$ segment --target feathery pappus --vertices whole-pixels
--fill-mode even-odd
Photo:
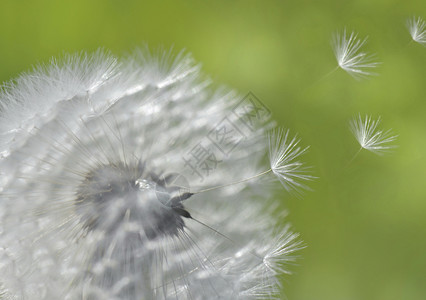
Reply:
[[[381,63],[373,61],[375,56],[367,53],[362,50],[362,47],[366,44],[367,38],[362,40],[358,38],[358,34],[352,31],[349,35],[345,29],[341,32],[335,33],[332,40],[332,45],[336,60],[338,65],[337,68],[340,68],[356,79],[364,78],[373,75],[377,75],[371,71]]]
[[[406,25],[413,41],[420,44],[424,46],[426,46],[426,23],[422,18],[413,16],[406,21]]]
[[[353,134],[360,146],[360,150],[365,149],[379,155],[383,154],[391,150],[397,146],[392,144],[397,138],[397,135],[393,135],[392,130],[390,129],[385,131],[378,128],[381,122],[381,117],[376,118],[378,119],[373,119],[372,116],[366,115],[363,119],[360,114],[358,116],[353,118],[350,122],[350,128]]]
[[[272,129],[276,126],[268,117],[253,122],[255,106],[241,102],[238,93],[222,88],[213,89],[191,56],[182,52],[175,57],[169,52],[153,54],[147,50],[139,50],[126,59],[120,60],[105,51],[70,55],[37,68],[4,85],[0,98],[0,294],[5,299],[266,299],[280,296],[279,274],[290,273],[287,264],[295,260],[294,252],[304,246],[288,225],[281,228],[271,216],[276,206],[272,200],[271,185],[264,182],[275,174],[287,190],[302,187],[302,182],[311,179],[298,159],[307,150],[298,147],[298,141],[289,137],[286,131]],[[264,162],[270,151],[270,165]]]

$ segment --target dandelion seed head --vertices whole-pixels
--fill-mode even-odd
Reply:
[[[397,146],[389,144],[396,140],[397,136],[392,134],[392,131],[390,130],[385,131],[378,129],[381,120],[380,116],[377,120],[373,120],[371,116],[366,115],[364,119],[359,114],[358,117],[353,118],[350,123],[351,130],[358,142],[362,148],[370,151],[377,154],[382,154]]]
[[[367,39],[362,40],[358,38],[356,33],[352,32],[348,35],[345,28],[343,31],[335,34],[332,41],[332,45],[337,62],[339,67],[355,78],[358,79],[370,76],[376,74],[370,71],[380,63],[374,62],[374,56],[362,51],[362,48],[365,44]]]
[[[238,187],[228,186],[214,191],[197,194],[191,192],[193,187],[222,185],[258,174],[265,170],[262,161],[269,147],[262,141],[266,130],[275,124],[265,119],[265,125],[249,128],[243,126],[242,117],[232,111],[239,98],[235,92],[211,87],[190,55],[183,53],[173,56],[170,52],[153,54],[144,48],[123,61],[104,51],[88,54],[70,55],[35,69],[6,84],[0,95],[0,292],[7,299],[199,299],[263,299],[276,296],[280,287],[278,274],[290,272],[286,266],[300,243],[288,226],[277,231],[269,210],[275,207],[270,201],[271,193],[265,185],[250,182]],[[270,140],[271,167],[286,188],[300,186],[299,179],[308,179],[301,172],[301,163],[295,161],[305,150],[298,147],[298,142],[280,134]],[[186,160],[187,153],[198,154],[203,148],[211,163],[216,145],[208,135],[224,118],[233,124],[241,124],[242,139],[229,141],[232,152],[216,157],[217,169],[206,175],[202,181]],[[253,194],[264,196],[265,201],[257,201]]]
[[[406,25],[408,29],[411,36],[412,40],[424,46],[426,46],[426,22],[419,17],[413,17],[409,19],[408,19],[406,23]]]

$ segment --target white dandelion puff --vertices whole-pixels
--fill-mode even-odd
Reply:
[[[376,74],[371,72],[371,69],[375,68],[379,63],[373,61],[374,56],[362,51],[361,47],[362,48],[366,42],[367,38],[363,40],[358,39],[356,32],[351,32],[349,36],[347,34],[345,28],[343,31],[335,34],[332,41],[332,45],[337,62],[339,67],[355,78],[357,79]]]
[[[396,140],[397,136],[392,134],[391,130],[384,131],[377,129],[381,121],[380,116],[377,120],[373,120],[371,116],[365,115],[364,121],[360,115],[354,118],[350,121],[350,126],[351,130],[361,147],[360,150],[365,149],[374,153],[378,154],[382,154],[397,146],[389,144]]]
[[[228,183],[249,174],[275,173],[286,189],[303,186],[299,181],[309,179],[302,171],[302,164],[296,160],[307,150],[298,147],[298,140],[288,138],[288,132],[278,131],[270,136],[271,169],[265,172],[262,163],[269,146],[264,141],[265,131],[274,124],[264,119],[265,125],[244,130],[244,139],[227,139],[228,155],[222,155],[211,135],[214,126],[226,117],[233,124],[243,124],[241,117],[231,112],[238,99],[236,93],[224,91],[212,92],[190,55],[182,53],[175,57],[168,54],[154,56],[146,51],[140,51],[123,61],[101,51],[97,53],[69,56],[63,61],[55,61],[7,84],[0,94],[0,293],[6,299],[261,299],[279,296],[279,274],[290,272],[286,265],[294,260],[293,252],[301,248],[298,238],[287,226],[276,232],[276,225],[268,215],[273,205],[270,188],[262,184],[230,187]],[[201,182],[199,175],[203,175],[203,186],[221,186],[199,194],[190,191]],[[254,194],[263,196],[265,201],[258,201]]]
[[[306,174],[307,169],[304,164],[298,160],[300,156],[304,154],[308,149],[310,147],[303,148],[298,145],[300,141],[296,136],[290,139],[289,130],[285,131],[282,129],[275,129],[269,133],[269,157],[271,170],[277,177],[287,191],[296,190],[299,188],[307,188],[303,181],[310,180],[314,178],[313,176]]]
[[[406,23],[408,29],[411,36],[412,40],[424,46],[426,46],[426,22],[419,17],[413,17],[409,19],[408,19]]]

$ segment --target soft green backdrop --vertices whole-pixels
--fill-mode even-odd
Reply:
[[[293,267],[294,275],[283,278],[285,297],[296,300],[364,300],[375,299],[398,300],[426,300],[426,48],[412,42],[404,24],[407,18],[415,14],[426,19],[426,1],[378,0],[345,1],[339,0],[317,1],[154,1],[147,3],[140,1],[98,0],[48,1],[0,0],[0,80],[5,81],[28,69],[32,65],[63,53],[84,50],[91,51],[101,46],[121,55],[144,43],[154,47],[161,45],[167,48],[173,45],[176,50],[187,48],[203,66],[203,70],[217,82],[236,88],[243,93],[251,91],[273,111],[273,117],[282,125],[298,132],[304,143],[312,146],[306,159],[313,167],[318,180],[310,185],[315,191],[306,193],[301,199],[280,195],[290,212],[289,219],[301,234],[308,247],[300,253],[303,258]],[[365,50],[374,53],[382,64],[378,69],[379,76],[358,82],[341,70],[326,76],[336,65],[330,45],[331,34],[346,27],[355,30],[363,37],[370,36]],[[398,135],[398,150],[383,157],[364,151],[348,166],[350,160],[359,147],[348,129],[348,120],[357,113],[383,117],[383,128],[393,128]]]

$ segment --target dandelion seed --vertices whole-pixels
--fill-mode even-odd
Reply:
[[[374,56],[361,51],[361,49],[366,42],[367,38],[363,40],[358,39],[356,32],[351,32],[349,36],[347,36],[346,29],[344,29],[343,33],[336,33],[333,39],[332,44],[335,56],[339,67],[355,78],[357,79],[369,76],[374,75],[370,70],[376,67],[379,63],[373,61]]]
[[[361,147],[361,149],[365,149],[374,153],[378,154],[382,154],[397,146],[388,144],[396,140],[397,136],[392,134],[391,130],[383,131],[377,128],[381,120],[380,116],[377,120],[372,120],[371,116],[366,115],[364,121],[359,114],[359,116],[351,120],[350,125],[351,130]]]
[[[174,58],[169,54],[156,56],[141,50],[124,62],[102,51],[94,54],[69,56],[62,62],[55,61],[8,84],[0,94],[0,250],[0,295],[8,299],[262,299],[279,295],[279,274],[289,272],[286,263],[294,259],[293,253],[302,246],[287,225],[276,234],[276,226],[268,215],[271,193],[265,185],[242,185],[237,190],[228,184],[247,175],[274,172],[287,189],[303,186],[297,181],[309,179],[302,171],[302,163],[295,161],[305,150],[298,147],[298,141],[279,131],[270,137],[271,170],[265,172],[261,165],[268,148],[262,137],[272,123],[265,120],[265,126],[245,132],[246,139],[241,141],[230,140],[232,152],[222,157],[220,166],[202,182],[207,186],[222,186],[209,193],[195,193],[191,190],[200,182],[196,173],[186,169],[182,158],[195,145],[202,141],[207,150],[216,146],[206,137],[213,126],[225,117],[236,125],[242,120],[230,110],[236,94],[231,92],[211,92],[199,72],[199,67],[190,56],[182,53]],[[256,201],[253,192],[264,197],[265,201]]]
[[[307,151],[308,147],[304,148],[299,147],[298,145],[300,141],[297,137],[289,138],[289,130],[285,131],[281,129],[277,129],[269,132],[269,150],[270,166],[272,171],[277,177],[287,191],[294,190],[301,187],[306,189],[306,185],[299,181],[304,181],[313,179],[314,177],[306,174],[306,168],[302,162],[298,161],[298,158]]]
[[[406,24],[413,41],[414,41],[424,46],[426,46],[426,22],[419,17],[413,17],[409,19],[408,19]]]
[[[307,168],[300,162],[295,160],[307,151],[309,147],[304,148],[296,147],[300,141],[295,136],[290,142],[289,135],[289,130],[285,131],[280,128],[276,128],[268,132],[269,150],[270,169],[238,181],[232,182],[222,185],[207,188],[192,192],[195,194],[203,193],[243,183],[257,179],[272,172],[279,180],[287,191],[297,191],[299,187],[307,189],[307,186],[298,181],[300,180],[310,180],[316,177],[306,174]]]

